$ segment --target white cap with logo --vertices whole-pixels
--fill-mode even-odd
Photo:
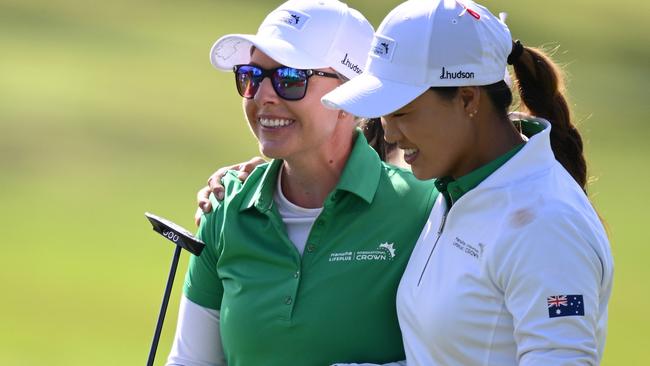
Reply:
[[[512,47],[512,39],[508,27],[484,7],[469,0],[410,0],[401,4],[388,14],[376,32],[363,74],[324,96],[321,101],[328,107],[345,110],[359,117],[378,117],[398,110],[432,87],[457,86],[478,86],[492,84],[504,79],[507,59]]]
[[[230,71],[236,65],[250,63],[250,48],[254,46],[279,63],[283,65],[300,69],[314,69],[330,67],[349,78],[359,75],[365,62],[373,36],[374,29],[361,13],[336,0],[290,0],[281,5],[267,16],[259,28],[256,35],[242,34],[233,34],[222,37],[214,44],[210,52],[210,59],[213,66],[219,70]]]

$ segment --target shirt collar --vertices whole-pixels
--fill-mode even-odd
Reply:
[[[382,169],[379,158],[375,151],[370,147],[361,131],[357,128],[355,141],[341,176],[337,185],[330,195],[336,197],[339,191],[345,191],[356,195],[368,203],[372,203],[376,191],[378,187],[381,170]],[[248,209],[254,206],[261,211],[267,211],[272,207],[274,190],[277,183],[277,176],[283,161],[279,159],[272,160],[259,180],[255,189],[251,190],[244,199],[240,207],[240,211]]]
[[[284,160],[276,159],[270,162],[262,175],[254,189],[250,190],[246,196],[242,201],[242,205],[240,207],[240,211],[246,210],[254,206],[261,211],[267,211],[271,209],[273,200],[273,193],[277,180],[277,176]],[[248,179],[252,178],[250,175]],[[255,168],[259,169],[260,167]]]
[[[368,203],[372,203],[376,191],[378,187],[382,166],[381,162],[377,154],[368,144],[361,130],[357,129],[357,136],[351,152],[340,179],[334,191],[346,191],[354,194],[361,198]]]
[[[486,164],[457,179],[450,177],[443,177],[435,181],[436,188],[442,193],[446,200],[449,208],[466,193],[473,189],[477,186],[493,173],[507,162],[523,148],[525,144],[523,143],[516,146],[509,151]],[[521,131],[525,136],[530,137],[544,130],[546,126],[538,120],[531,119],[518,121],[521,125]]]
[[[528,135],[529,139],[519,153],[514,156],[500,168],[498,174],[494,174],[484,180],[486,181],[479,186],[487,189],[509,185],[529,178],[530,176],[538,174],[549,169],[553,166],[559,164],[555,158],[553,151],[551,147],[550,134],[552,127],[550,122],[541,118],[530,118],[522,122],[522,133],[535,133],[531,135]]]

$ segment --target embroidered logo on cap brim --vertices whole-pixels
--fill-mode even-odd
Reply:
[[[233,39],[221,43],[214,49],[214,53],[215,57],[224,60],[224,61],[229,59],[238,53],[243,44],[246,46],[250,46],[249,42],[238,39]]]

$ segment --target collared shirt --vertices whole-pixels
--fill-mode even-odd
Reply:
[[[514,148],[485,165],[457,179],[453,179],[452,177],[444,177],[435,181],[435,185],[438,191],[442,194],[446,201],[447,206],[450,207],[466,193],[474,188],[495,171],[519,151],[524,145],[523,143],[514,147]]]
[[[550,124],[543,120],[537,120],[544,130],[531,137],[524,147],[472,189],[464,193],[449,207],[443,196],[439,196],[412,255],[399,287],[397,306],[409,366],[466,365],[595,365],[601,360],[606,331],[607,307],[612,285],[613,264],[607,236],[597,215],[582,189],[556,160],[550,145]]]
[[[451,177],[444,177],[436,180],[435,185],[437,189],[444,197],[449,208],[462,197],[466,193],[473,189],[516,154],[524,147],[523,143],[516,146],[504,154],[484,165],[459,178],[455,179]],[[542,131],[544,127],[540,122],[533,119],[523,120],[514,121],[515,124],[519,125],[524,136],[530,137]]]
[[[204,216],[198,235],[207,245],[200,257],[192,257],[186,278],[184,293],[191,301],[205,307],[220,310],[222,343],[229,366],[282,365],[320,366],[340,362],[371,362],[382,363],[405,358],[396,316],[395,299],[397,286],[409,256],[437,195],[432,181],[419,181],[408,171],[381,163],[377,155],[368,145],[363,136],[359,134],[337,186],[326,199],[321,213],[312,227],[302,257],[288,237],[273,200],[273,194],[281,161],[277,160],[255,169],[243,185],[233,174],[225,177],[226,196],[214,213]]]

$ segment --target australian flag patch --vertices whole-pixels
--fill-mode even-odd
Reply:
[[[547,297],[547,301],[549,316],[551,318],[569,316],[584,316],[584,303],[582,295],[558,295]]]

